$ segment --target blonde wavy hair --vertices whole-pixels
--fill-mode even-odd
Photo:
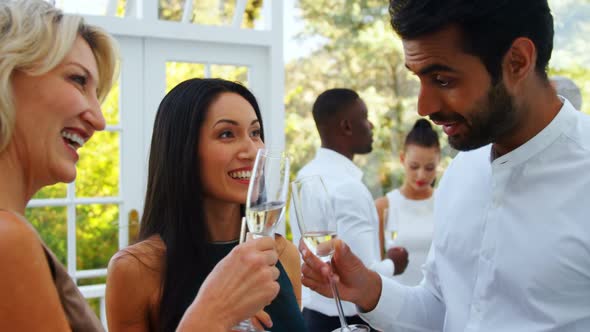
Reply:
[[[86,24],[81,16],[66,14],[43,0],[0,0],[0,153],[4,150],[10,141],[14,129],[15,111],[11,81],[12,73],[18,70],[35,76],[45,74],[59,65],[72,48],[77,37],[81,36],[89,45],[96,59],[99,77],[98,88],[98,98],[102,103],[114,82],[118,55],[116,44],[113,38],[101,28]]]

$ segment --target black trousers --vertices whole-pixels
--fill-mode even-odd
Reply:
[[[308,328],[308,332],[330,332],[336,329],[341,327],[340,322],[338,316],[328,316],[313,310],[308,309],[304,308],[302,312],[304,320]],[[347,316],[346,320],[349,325],[356,324],[362,324],[370,326],[365,322],[357,315],[353,316]],[[371,329],[371,331],[377,332],[377,330]]]

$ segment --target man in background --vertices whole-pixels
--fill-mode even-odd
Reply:
[[[313,106],[313,117],[321,139],[321,146],[316,153],[316,157],[298,172],[297,179],[313,175],[320,175],[332,201],[337,221],[337,237],[347,242],[365,265],[382,274],[390,276],[403,271],[407,265],[407,252],[402,247],[388,252],[389,258],[381,261],[378,236],[378,218],[372,195],[362,181],[363,173],[352,161],[356,154],[369,154],[372,150],[372,135],[373,125],[368,119],[368,111],[366,105],[355,91],[341,88],[328,90],[319,95]],[[303,288],[303,314],[310,332],[328,332],[340,327],[336,305],[333,300]],[[356,307],[351,302],[343,302],[343,310],[349,324],[359,323],[363,321],[356,315]],[[301,236],[297,227],[292,227],[294,243],[298,244]],[[291,215],[291,225],[297,225],[295,213]],[[395,269],[392,259],[396,259]]]

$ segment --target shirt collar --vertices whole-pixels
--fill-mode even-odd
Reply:
[[[492,161],[493,168],[504,167],[510,167],[526,161],[539,153],[558,138],[575,119],[577,112],[568,100],[560,97],[563,103],[563,104],[560,110],[553,120],[542,130],[536,135],[528,141],[514,150]],[[490,150],[490,156],[493,155],[492,150]]]
[[[320,148],[316,153],[316,158],[320,160],[324,163],[329,164],[333,167],[334,166],[339,165],[348,173],[353,177],[358,179],[362,179],[363,173],[352,161],[343,155],[333,150],[325,148]]]

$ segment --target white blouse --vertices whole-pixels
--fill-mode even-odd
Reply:
[[[419,284],[423,277],[422,266],[426,260],[432,239],[434,225],[433,223],[434,195],[427,199],[423,200],[414,200],[406,198],[397,188],[386,195],[389,204],[386,223],[384,228],[386,250],[397,245],[406,248],[409,254],[409,263],[405,271],[402,274],[392,277],[403,284],[412,286]],[[394,241],[391,235],[393,231],[398,232]]]

